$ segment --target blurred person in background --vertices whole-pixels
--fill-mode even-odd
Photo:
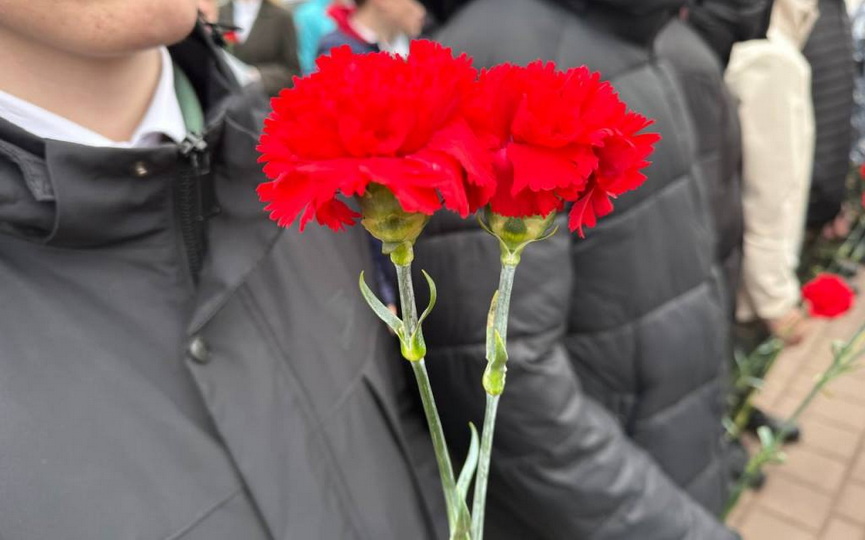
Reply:
[[[854,111],[854,89],[855,67],[850,21],[845,0],[818,0],[819,17],[802,51],[812,69],[812,94],[816,133],[816,142],[813,157],[813,170],[807,216],[807,225],[814,235],[829,239],[842,239],[850,233],[851,218],[844,207],[847,190],[847,178],[850,168],[850,150],[854,140],[853,127],[851,121]]]
[[[742,159],[742,142],[739,120],[738,100],[729,93],[723,75],[735,43],[766,38],[773,0],[694,0],[690,5],[686,18],[689,26],[695,29],[705,40],[717,59],[717,70],[711,73],[695,69],[697,65],[705,66],[706,62],[689,62],[685,87],[690,89],[687,93],[700,137],[705,173],[715,188],[715,214],[719,230],[719,253],[728,281],[731,321],[735,320],[736,295],[740,284],[744,227],[741,179]],[[755,325],[737,327],[738,346],[746,355],[768,336],[765,325],[761,322]],[[741,475],[748,458],[747,450],[737,441],[730,447],[735,458],[731,469],[734,477]],[[747,429],[754,430],[762,425],[777,426],[777,421],[759,409],[754,409]],[[667,57],[674,61],[678,58],[693,58],[699,49],[676,49],[668,46],[665,51]],[[715,110],[721,113],[722,125],[718,124]],[[798,438],[798,429],[794,429],[791,438]],[[731,396],[731,404],[736,405],[737,396]],[[753,129],[753,122],[749,122],[748,127]],[[734,371],[738,365],[731,362]]]
[[[322,38],[319,44],[319,54],[326,54],[335,47],[348,45],[354,53],[363,53],[381,51],[407,56],[410,40],[419,36],[423,30],[426,11],[423,5],[417,0],[355,0],[355,7],[334,4],[329,11],[337,26],[335,30]]]
[[[301,73],[297,52],[297,40],[295,27],[291,13],[270,0],[233,0],[221,6],[219,12],[219,23],[228,26],[236,26],[237,43],[232,46],[232,54],[245,63],[256,68],[266,93],[271,96],[277,95],[281,89],[292,86],[292,78]]]
[[[293,15],[297,30],[298,42],[298,53],[302,74],[308,74],[315,70],[315,60],[318,55],[318,47],[322,38],[336,29],[336,22],[327,14],[331,4],[341,4],[349,6],[354,3],[350,0],[308,0],[294,10]]]
[[[814,115],[811,103],[811,70],[801,52],[817,17],[817,0],[775,0],[766,37],[734,45],[726,76],[729,87],[738,99],[743,138],[743,198],[745,231],[742,281],[737,304],[737,320],[747,325],[757,325],[758,336],[751,340],[756,346],[766,335],[761,328],[791,344],[800,343],[807,331],[807,318],[800,305],[800,284],[796,273],[803,241],[814,150]]]
[[[561,70],[585,64],[612,82],[629,107],[657,121],[649,130],[662,133],[644,186],[617,199],[615,214],[604,219],[582,239],[563,233],[529,247],[516,275],[511,308],[507,387],[499,408],[486,526],[494,539],[693,540],[735,539],[736,535],[716,519],[726,499],[728,469],[722,424],[724,376],[729,350],[729,303],[720,266],[709,184],[697,155],[699,142],[683,88],[656,42],[659,32],[678,16],[683,0],[475,0],[462,7],[453,2],[430,2],[430,9],[444,25],[435,37],[474,58],[479,68],[503,62],[526,63],[538,59],[555,61]],[[484,323],[500,266],[498,246],[471,220],[436,215],[416,244],[416,267],[426,269],[446,291],[425,323],[429,368],[448,437],[458,456],[467,448],[466,416],[480,426],[485,408],[479,387],[484,367]],[[676,50],[706,49],[697,35],[687,29],[667,36]],[[717,61],[709,56],[709,64],[695,68],[718,74]],[[726,122],[718,111],[717,127]]]
[[[741,188],[742,150],[741,132],[736,101],[725,85],[724,72],[734,43],[765,36],[765,28],[761,29],[771,5],[770,0],[691,0],[681,14],[681,19],[674,19],[659,35],[657,46],[658,53],[672,64],[684,92],[684,96],[693,117],[697,138],[698,159],[704,180],[711,188],[712,204],[717,233],[717,256],[723,270],[726,283],[727,312],[734,321],[735,297],[741,273],[743,226]],[[693,46],[686,48],[678,46],[684,39],[683,34],[695,34],[686,39]]]
[[[850,3],[851,29],[854,46],[855,76],[854,97],[855,107],[853,121],[855,140],[851,154],[851,160],[857,165],[865,164],[865,2],[856,1]]]
[[[264,180],[255,149],[266,108],[262,94],[242,91],[197,16],[197,0],[0,0],[0,245],[0,538],[7,540],[173,538],[188,540],[345,540],[442,538],[443,504],[423,415],[411,408],[412,394],[391,339],[357,292],[357,272],[373,267],[361,228],[338,235],[313,227],[303,234],[280,229],[264,214],[254,188]]]

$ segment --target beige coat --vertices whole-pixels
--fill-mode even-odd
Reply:
[[[779,318],[797,305],[800,299],[800,287],[796,274],[803,235],[814,150],[814,119],[811,95],[811,69],[800,52],[818,15],[817,0],[776,0],[767,39],[748,41],[734,47],[726,75],[728,86],[739,99],[743,141],[743,201],[745,228],[742,284],[738,296],[737,316],[740,321]]]

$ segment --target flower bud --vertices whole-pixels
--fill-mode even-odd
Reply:
[[[390,255],[395,265],[407,266],[413,259],[413,246],[416,240],[429,220],[430,216],[419,213],[410,213],[403,210],[399,202],[389,189],[377,184],[370,184],[363,195],[359,199],[362,215],[361,223],[368,232],[383,243],[383,253]]]

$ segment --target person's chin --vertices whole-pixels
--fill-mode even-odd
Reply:
[[[186,38],[192,31],[195,25],[197,18],[197,12],[191,16],[177,17],[170,20],[166,19],[165,23],[128,34],[129,41],[128,45],[133,49],[144,49],[164,45],[171,45],[179,42]]]
[[[187,18],[188,19],[178,18],[168,23],[155,26],[146,26],[137,28],[112,36],[103,33],[102,39],[97,42],[88,42],[82,45],[82,50],[78,53],[93,56],[102,56],[106,57],[131,54],[165,45],[172,45],[179,42],[188,37],[194,28],[197,17]]]

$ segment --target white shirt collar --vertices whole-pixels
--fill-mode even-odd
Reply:
[[[237,34],[238,39],[241,43],[246,41],[257,17],[261,6],[262,0],[235,0],[232,5],[233,7],[233,19],[234,25],[238,27]]]
[[[376,44],[380,51],[395,54],[407,59],[410,46],[409,44],[410,40],[405,34],[398,34],[391,42],[387,42],[379,38],[378,34],[370,28],[356,21],[349,20],[349,24],[356,33],[368,43]]]
[[[117,142],[109,139],[66,118],[4,92],[0,90],[0,116],[38,137],[96,147],[137,148],[150,147],[158,145],[162,136],[167,136],[176,142],[182,141],[186,136],[187,132],[181,109],[175,91],[173,65],[166,47],[160,47],[160,53],[162,61],[160,78],[146,113],[128,141]]]

